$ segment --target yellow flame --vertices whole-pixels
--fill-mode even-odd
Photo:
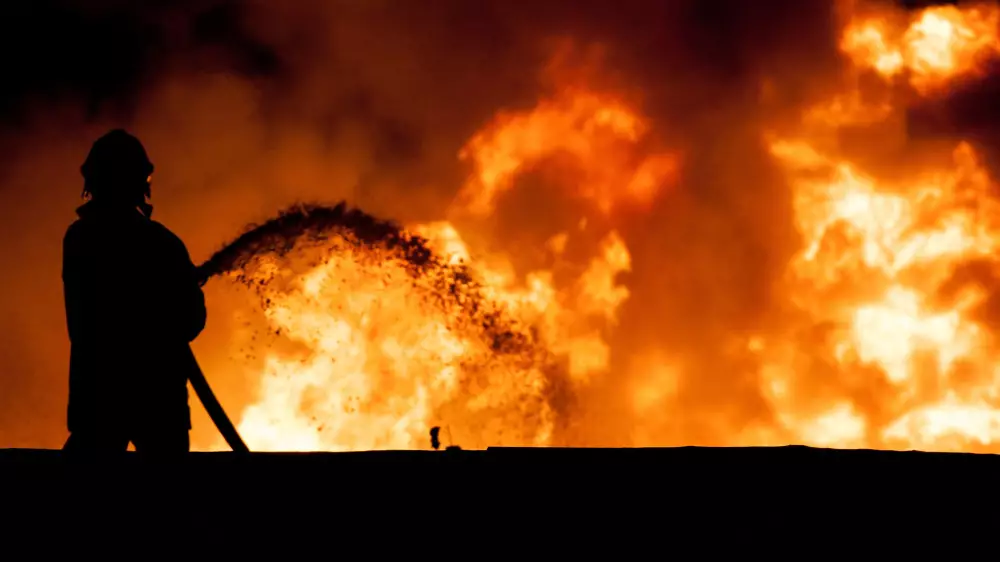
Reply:
[[[994,341],[979,312],[988,294],[982,285],[961,278],[964,266],[991,261],[1000,247],[1000,207],[992,194],[993,184],[971,145],[962,141],[954,149],[951,168],[918,167],[903,180],[884,181],[866,173],[831,149],[818,147],[807,134],[798,138],[772,138],[772,152],[785,168],[794,187],[793,201],[796,225],[803,240],[802,250],[789,262],[784,287],[787,297],[814,325],[830,327],[822,339],[796,344],[791,332],[757,340],[753,350],[762,358],[762,385],[784,431],[800,442],[828,446],[916,447],[946,450],[995,443],[995,417],[989,412],[1000,405],[991,391],[997,381],[992,363]],[[820,368],[831,375],[827,385],[817,389],[809,373],[799,370]],[[958,11],[927,11],[917,22],[933,22],[941,13],[953,17]],[[834,129],[852,120],[848,114],[840,124],[834,117],[825,123]],[[815,122],[802,130],[815,131]]]
[[[475,254],[450,221],[411,225],[410,231],[427,239],[431,247],[451,265],[464,264],[481,283],[486,306],[493,306],[535,334],[545,357],[507,356],[495,353],[480,332],[455,322],[457,311],[439,307],[431,286],[415,285],[400,262],[376,249],[353,249],[348,243],[321,248],[322,264],[294,278],[289,287],[269,288],[268,318],[273,328],[302,347],[297,355],[271,351],[262,375],[257,399],[243,411],[239,429],[253,450],[349,450],[423,447],[430,426],[449,425],[455,439],[467,447],[495,445],[544,445],[552,443],[555,417],[546,398],[553,369],[563,371],[570,385],[585,385],[608,371],[611,356],[606,333],[617,325],[617,311],[630,295],[616,277],[631,268],[631,256],[620,234],[608,230],[590,258],[572,278],[557,284],[549,268],[518,274],[506,256]],[[491,212],[496,199],[531,162],[562,151],[574,156],[584,181],[574,193],[605,213],[620,197],[648,203],[673,172],[676,157],[666,154],[632,159],[632,147],[646,130],[639,115],[609,97],[575,89],[522,114],[504,114],[468,143],[461,156],[477,163],[455,206],[471,214]],[[548,241],[554,257],[562,254],[575,233],[559,232]],[[605,159],[599,158],[601,146],[613,146]]]
[[[869,18],[851,23],[845,31],[840,47],[861,67],[870,68],[889,79],[908,71],[910,84],[919,91],[926,93],[939,87],[955,77],[980,73],[985,60],[1000,55],[1000,39],[997,34],[1000,21],[1000,8],[993,4],[969,7],[943,6],[928,8],[913,17],[908,26],[900,33],[894,33],[887,17]]]
[[[1000,450],[1000,371],[994,365],[997,347],[985,308],[1000,274],[994,257],[1000,249],[1000,210],[992,182],[971,143],[956,143],[949,165],[920,164],[889,180],[846,157],[836,142],[841,127],[878,125],[900,115],[898,92],[875,102],[863,96],[856,79],[847,79],[844,88],[806,112],[796,131],[766,135],[772,154],[791,184],[793,217],[802,245],[789,261],[777,290],[779,319],[759,333],[742,334],[711,352],[739,354],[748,372],[739,374],[765,406],[766,419],[736,425],[722,411],[705,411],[685,395],[684,380],[695,375],[681,360],[657,349],[628,359],[625,398],[633,426],[628,435],[634,445],[688,444],[689,438],[675,416],[696,411],[727,445],[800,443],[836,447]],[[338,450],[422,447],[430,425],[448,425],[463,446],[560,444],[557,415],[548,396],[554,374],[575,391],[612,378],[610,336],[631,293],[619,277],[633,267],[623,235],[610,227],[565,280],[551,266],[520,273],[508,255],[479,252],[453,223],[444,221],[412,225],[451,265],[465,264],[482,283],[485,301],[534,333],[543,356],[498,355],[476,330],[456,324],[453,310],[435,305],[434,288],[412,280],[401,264],[378,251],[344,245],[320,249],[322,263],[286,287],[272,289],[268,320],[299,348],[269,354],[256,400],[244,410],[239,429],[254,450]],[[679,155],[642,149],[656,136],[649,122],[615,95],[574,87],[545,98],[528,111],[501,112],[467,143],[458,157],[471,165],[471,175],[460,190],[453,209],[479,218],[491,214],[520,176],[550,158],[568,158],[578,174],[562,188],[606,216],[627,205],[647,207],[678,179]],[[996,30],[1000,7],[930,7],[895,25],[891,17],[870,17],[848,23],[841,44],[855,70],[868,69],[889,80],[903,79],[922,97],[979,72],[984,62],[1000,53]],[[553,260],[564,259],[579,232],[553,232],[545,247]]]

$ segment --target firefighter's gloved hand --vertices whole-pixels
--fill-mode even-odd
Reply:
[[[195,277],[199,286],[204,286],[207,282],[211,274],[207,271],[206,264],[204,264],[195,268]]]

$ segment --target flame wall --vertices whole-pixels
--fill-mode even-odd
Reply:
[[[436,387],[442,354],[375,366],[367,359],[349,369],[354,379],[319,367],[318,359],[343,358],[344,347],[321,346],[334,334],[380,342],[378,357],[390,357],[387,340],[424,350],[414,331],[365,333],[375,317],[390,327],[422,327],[369,307],[315,317],[316,300],[371,290],[368,270],[334,283],[315,270],[306,283],[275,289],[275,305],[262,312],[248,295],[221,282],[210,285],[211,325],[195,346],[204,368],[253,447],[264,448],[422,447],[427,423],[447,425],[462,444],[650,445],[807,443],[817,445],[992,450],[994,439],[991,296],[993,236],[992,141],[984,112],[954,113],[952,102],[990,87],[997,9],[907,13],[885,4],[801,2],[701,2],[663,3],[436,3],[431,7],[391,2],[197,3],[143,11],[114,2],[59,6],[74,19],[119,26],[129,79],[43,97],[44,74],[24,63],[19,66],[35,86],[3,101],[22,116],[6,125],[1,183],[9,217],[3,224],[10,268],[0,305],[5,313],[0,446],[58,446],[62,442],[67,357],[59,281],[59,244],[80,185],[77,169],[93,137],[122,123],[143,138],[158,169],[153,187],[157,216],[184,237],[196,259],[204,258],[243,227],[297,200],[335,201],[344,198],[377,215],[397,219],[439,243],[445,256],[467,255],[493,296],[538,332],[551,361],[539,372],[520,365],[485,387]],[[952,127],[941,138],[916,141],[906,114],[913,107]],[[208,419],[197,412],[194,439],[200,449],[219,446]],[[39,47],[38,33],[8,37],[7,53]],[[467,414],[480,394],[500,414],[484,420]],[[383,301],[409,307],[415,300],[391,285]],[[395,387],[408,364],[430,377]],[[95,43],[92,34],[50,24],[53,32]],[[349,395],[368,397],[363,417],[342,402]],[[358,265],[346,258],[331,265],[340,274]],[[260,336],[275,327],[285,330],[282,342]]]

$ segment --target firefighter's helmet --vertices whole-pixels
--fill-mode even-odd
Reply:
[[[85,183],[83,195],[98,198],[107,196],[114,197],[131,197],[140,195],[137,191],[142,191],[142,196],[149,197],[149,186],[154,167],[139,139],[122,129],[115,129],[96,140],[81,168]],[[134,189],[136,193],[126,193]]]

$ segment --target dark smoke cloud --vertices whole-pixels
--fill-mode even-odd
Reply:
[[[617,349],[621,366],[635,349],[656,345],[693,361],[693,376],[682,384],[682,401],[720,407],[740,420],[767,415],[748,382],[732,375],[735,367],[710,352],[725,336],[766,321],[772,282],[795,243],[790,224],[787,189],[765,156],[757,135],[762,123],[788,119],[823,92],[842,61],[836,55],[831,5],[818,1],[568,2],[397,2],[390,0],[266,2],[205,1],[201,2],[52,1],[15,3],[6,11],[0,41],[7,84],[0,100],[2,114],[0,192],[7,214],[2,224],[6,277],[0,307],[5,322],[0,354],[0,446],[59,446],[62,440],[68,351],[61,305],[60,243],[80,191],[79,164],[93,139],[109,127],[123,125],[142,137],[157,167],[153,190],[156,216],[183,236],[199,262],[251,222],[260,222],[295,201],[335,202],[344,199],[376,215],[404,221],[440,218],[467,171],[455,159],[461,144],[500,108],[530,107],[543,84],[540,72],[556,43],[564,39],[607,47],[602,79],[637,94],[664,141],[686,153],[683,184],[650,213],[621,223],[636,264],[628,281],[633,290]],[[248,396],[246,385],[224,350],[240,299],[209,291],[214,314],[196,349],[221,396]],[[622,381],[611,381],[593,391],[602,398],[591,414],[621,421],[586,428],[591,443],[621,441]],[[710,427],[693,415],[678,421],[684,439],[711,439]],[[761,83],[779,84],[771,104],[761,102]],[[504,221],[517,225],[517,208]]]

